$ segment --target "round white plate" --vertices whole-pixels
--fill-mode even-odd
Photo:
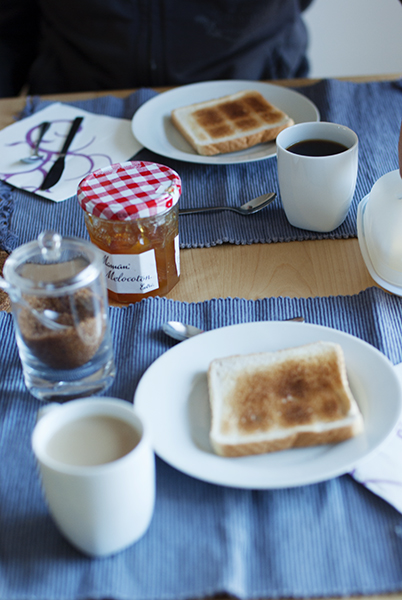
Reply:
[[[249,162],[268,158],[276,155],[276,146],[275,142],[260,144],[242,151],[212,156],[202,156],[197,153],[178,131],[174,126],[170,118],[171,111],[175,108],[235,93],[245,89],[253,89],[259,92],[270,102],[288,114],[296,123],[312,121],[318,121],[320,117],[317,107],[307,98],[299,93],[281,86],[251,81],[229,80],[196,83],[181,87],[162,93],[148,101],[137,110],[132,120],[132,130],[135,137],[141,144],[150,150],[163,156],[178,159],[186,162],[210,164],[227,164]]]
[[[323,481],[350,471],[360,460],[379,447],[396,425],[401,411],[401,391],[397,375],[390,361],[375,348],[355,337],[327,327],[303,323],[281,322],[258,322],[227,327],[205,333],[177,345],[158,358],[143,375],[135,393],[134,404],[150,428],[156,453],[170,465],[195,478],[220,485],[252,489],[261,489],[291,487]],[[272,351],[322,340],[337,342],[342,346],[345,356],[350,386],[363,414],[365,425],[364,433],[339,444],[295,449],[261,455],[236,458],[226,458],[215,455],[209,442],[210,414],[206,373],[211,360],[218,357],[264,351]]]
[[[398,296],[402,296],[402,288],[383,279],[375,269],[370,256],[366,242],[364,223],[364,214],[368,199],[370,198],[368,193],[361,201],[358,206],[357,217],[357,232],[358,240],[363,259],[370,274],[376,283],[388,291]]]

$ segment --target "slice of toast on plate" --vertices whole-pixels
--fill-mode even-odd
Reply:
[[[208,385],[212,417],[210,440],[215,452],[220,455],[230,457],[259,454],[298,447],[337,443],[353,437],[363,430],[363,418],[358,405],[349,387],[343,351],[340,345],[332,342],[316,342],[294,348],[270,352],[234,356],[216,359],[211,362],[208,372]]]
[[[294,124],[293,120],[284,112],[267,101],[262,94],[253,90],[244,90],[234,94],[211,100],[176,108],[171,113],[172,122],[178,130],[199,154],[208,156],[242,150],[263,142],[273,141],[282,130]]]

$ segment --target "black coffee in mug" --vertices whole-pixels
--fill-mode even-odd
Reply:
[[[343,144],[331,140],[321,139],[311,139],[307,140],[304,140],[291,145],[286,149],[290,152],[304,156],[310,156],[314,157],[335,155],[348,150],[348,147]]]

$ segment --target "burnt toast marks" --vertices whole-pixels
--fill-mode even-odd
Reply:
[[[205,131],[206,135],[213,139],[219,139],[233,135],[237,133],[244,133],[262,127],[267,124],[277,123],[283,116],[283,112],[273,106],[260,95],[253,92],[240,99],[229,101],[223,101],[215,106],[197,110],[193,113],[193,117],[198,126]]]
[[[324,359],[296,360],[277,365],[270,371],[260,369],[251,373],[243,373],[237,378],[234,393],[230,401],[231,408],[222,423],[221,433],[229,433],[234,425],[239,433],[248,434],[267,431],[271,429],[292,427],[296,425],[307,425],[317,422],[325,423],[342,419],[346,417],[350,408],[349,400],[342,390],[342,383],[335,352]]]

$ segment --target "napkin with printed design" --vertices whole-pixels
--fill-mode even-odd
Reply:
[[[128,160],[142,148],[132,133],[130,120],[95,114],[82,109],[58,102],[50,105],[0,131],[0,179],[15,187],[37,194],[52,201],[59,202],[75,195],[80,181],[91,172],[97,169]],[[39,190],[47,173],[57,158],[73,120],[79,116],[85,117],[68,151],[64,170],[61,178],[56,185],[48,190]],[[46,121],[51,124],[41,141],[39,147],[40,160],[30,164],[23,163],[21,159],[30,155],[35,144],[41,124]]]

